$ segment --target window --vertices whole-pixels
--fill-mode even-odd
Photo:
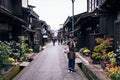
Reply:
[[[92,10],[92,0],[89,0],[88,5],[88,12],[91,12]]]
[[[98,0],[95,0],[95,7],[99,6],[98,5]]]
[[[96,7],[98,7],[98,0],[89,0],[88,5],[88,11],[90,12],[94,10],[95,10]]]
[[[22,0],[22,7],[23,7],[27,8],[28,6],[28,0]]]
[[[94,4],[94,0],[92,0],[92,6],[91,4],[92,8],[92,12],[93,11],[95,7]]]

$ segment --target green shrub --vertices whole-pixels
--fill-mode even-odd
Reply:
[[[11,53],[11,49],[8,44],[10,44],[8,42],[4,42],[0,41],[0,68],[3,68],[5,63],[9,62],[8,61],[9,54]]]

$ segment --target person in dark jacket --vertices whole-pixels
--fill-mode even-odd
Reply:
[[[68,58],[68,72],[75,72],[74,67],[75,69],[75,51],[77,42],[76,38],[73,37],[70,42],[67,43],[69,44],[67,44],[69,48],[69,53],[67,54]]]
[[[54,38],[52,38],[53,46],[55,46],[56,39]]]

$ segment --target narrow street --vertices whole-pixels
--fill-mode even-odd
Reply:
[[[95,80],[120,80],[120,0],[0,0],[0,80]],[[69,54],[69,59],[72,59],[76,57],[75,62],[76,62],[75,67],[75,72],[72,73],[72,67],[74,67],[74,60],[71,60],[71,64],[73,61],[73,64],[69,65],[69,68],[71,68],[71,72],[68,71],[68,64],[67,54],[64,53],[64,45],[60,45],[56,42],[55,47],[52,43],[48,43],[48,41],[53,41],[53,42],[57,41],[61,43],[65,41],[70,43],[70,50],[73,51],[79,50],[80,51],[75,53],[78,55]]]
[[[25,68],[16,78],[16,80],[88,80],[84,74],[83,75],[81,71],[77,66],[75,67],[76,71],[75,73],[68,73],[67,70],[67,57],[65,53],[64,55],[64,46],[62,45],[57,45],[57,42],[55,46],[51,45],[53,44],[51,43],[47,45],[45,49],[36,56],[35,55],[35,59],[28,65],[29,66]]]

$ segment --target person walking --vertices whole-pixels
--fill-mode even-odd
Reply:
[[[61,41],[60,43],[60,38],[58,36],[58,45],[60,45]]]
[[[67,43],[69,44],[67,44],[69,48],[69,53],[67,54],[68,58],[68,72],[75,72],[75,68],[74,70],[75,66],[75,53],[77,41],[75,37],[72,37],[71,41]]]
[[[52,38],[53,46],[55,46],[56,39],[54,38]]]

